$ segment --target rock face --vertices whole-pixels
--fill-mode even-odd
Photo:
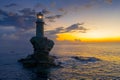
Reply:
[[[34,49],[34,53],[30,55],[29,54],[26,58],[18,60],[21,62],[22,62],[25,67],[38,67],[38,65],[44,65],[46,67],[55,66],[54,62],[54,58],[53,57],[49,55],[50,50],[53,48],[54,44],[54,42],[52,40],[48,39],[45,37],[40,38],[38,37],[32,37],[30,40],[30,41],[32,44]]]
[[[38,37],[32,37],[30,41],[32,43],[34,50],[34,54],[41,53],[39,52],[44,52],[45,55],[46,53],[46,55],[50,52],[54,45],[54,42],[52,40],[48,39],[46,38],[48,37],[40,37],[42,38]]]

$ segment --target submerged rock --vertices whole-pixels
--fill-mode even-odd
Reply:
[[[81,57],[77,56],[74,56],[70,58],[74,58],[74,59],[84,63],[92,62],[101,61],[100,59],[93,57],[85,57],[79,56]]]

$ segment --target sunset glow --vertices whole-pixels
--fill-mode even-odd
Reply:
[[[120,1],[104,0],[74,0],[76,1],[69,0],[71,1],[67,4],[66,5],[67,0],[65,1],[56,1],[54,0],[54,4],[48,0],[46,5],[46,1],[33,1],[33,3],[27,5],[23,2],[18,1],[14,1],[15,4],[6,5],[7,1],[3,2],[2,6],[1,4],[0,17],[0,30],[2,31],[0,35],[4,42],[5,39],[10,40],[16,40],[23,39],[23,35],[25,39],[26,39],[31,36],[34,35],[35,31],[35,16],[37,12],[42,11],[44,15],[44,20],[45,22],[44,29],[45,36],[57,41],[62,41],[67,40],[65,41],[90,42],[120,42],[120,15],[119,17],[120,11],[120,4],[119,6]],[[43,18],[43,16],[38,16],[38,18]]]
[[[59,41],[65,41],[63,40],[73,41],[77,41],[75,40],[79,41],[78,40],[81,42],[120,42],[120,37],[118,36],[113,36],[109,37],[111,36],[106,36],[95,33],[91,34],[86,35],[88,34],[84,35],[82,35],[75,33],[63,33],[65,34],[60,34],[56,35],[59,37],[55,38]]]

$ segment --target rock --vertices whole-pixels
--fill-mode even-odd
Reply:
[[[48,68],[53,67],[59,66],[54,63],[54,58],[53,57],[49,55],[50,56],[41,57],[43,56],[38,56],[35,54],[34,56],[30,57],[23,58],[19,60],[18,61],[24,64],[22,65],[29,68],[30,66],[30,68],[33,67],[37,67],[41,65],[43,67],[48,67],[46,68],[50,67]],[[31,56],[30,54],[29,56]],[[46,58],[45,59],[45,57],[46,57]]]
[[[50,67],[55,66],[54,59],[54,57],[50,56],[49,53],[52,48],[53,48],[54,44],[55,43],[51,40],[45,37],[32,37],[30,40],[30,41],[33,46],[34,50],[34,54],[29,55],[25,58],[18,61],[21,62],[22,62],[24,66],[29,67],[37,67],[39,65],[43,65],[43,64],[47,66],[48,67],[52,66]]]
[[[32,37],[30,40],[30,41],[32,44],[34,49],[34,53],[37,53],[44,52],[44,54],[48,54],[50,52],[54,45],[54,42],[46,37],[40,37],[42,38],[38,37]]]
[[[22,62],[24,67],[31,68],[32,67],[36,67],[37,65],[36,61],[34,60],[25,60],[23,61]]]
[[[85,57],[79,56],[81,57],[76,56],[74,56],[70,58],[74,58],[76,60],[80,61],[81,62],[88,63],[89,62],[93,62],[100,61],[100,59],[93,57]]]

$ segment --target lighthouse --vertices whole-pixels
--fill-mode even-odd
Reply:
[[[44,37],[44,26],[43,15],[40,11],[37,15],[36,28],[36,37]]]
[[[44,17],[42,13],[40,12],[35,16],[37,16],[36,21],[36,35],[31,38],[30,41],[33,46],[34,50],[33,54],[32,54],[27,57],[18,61],[22,62],[25,66],[32,67],[34,67],[38,68],[39,66],[40,70],[43,70],[43,68],[47,69],[44,67],[50,67],[54,65],[55,65],[54,62],[54,58],[52,58],[49,54],[49,53],[53,47],[54,45],[54,41],[51,40],[44,36],[44,19],[43,19]]]
[[[31,44],[32,43],[34,50],[35,55],[37,52],[37,54],[41,54],[41,52],[44,52],[49,53],[52,48],[53,48],[54,44],[54,42],[46,37],[44,35],[44,19],[43,21],[44,17],[42,13],[42,12],[41,12],[37,13],[36,17],[37,15],[36,22],[36,36],[32,37],[30,40]]]

